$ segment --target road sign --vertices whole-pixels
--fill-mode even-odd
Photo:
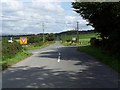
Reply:
[[[20,44],[27,44],[27,37],[20,37]]]

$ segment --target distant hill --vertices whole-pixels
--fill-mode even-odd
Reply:
[[[77,31],[75,30],[70,30],[72,31],[67,31],[59,33],[60,34],[77,34]],[[81,34],[92,33],[96,32],[93,30],[89,30],[87,31],[78,31],[80,35]]]

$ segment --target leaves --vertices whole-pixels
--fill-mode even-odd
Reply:
[[[120,2],[73,2],[72,5],[74,9],[74,11],[75,11],[80,14],[83,18],[89,21],[89,25],[93,26],[97,32],[101,33],[101,35],[103,42],[103,46],[109,50],[114,46],[116,46],[118,47],[113,47],[115,48],[119,48],[118,46],[120,46],[120,43],[119,44],[118,41],[120,42],[120,41],[120,40],[118,40],[120,33],[120,6]],[[116,49],[114,49],[110,51],[117,53],[120,53],[120,50]],[[115,35],[112,34],[114,33]],[[111,48],[108,48],[109,47]]]
[[[17,42],[9,43],[5,41],[7,40],[2,40],[2,59],[5,60],[3,59],[14,57],[14,55],[15,55],[22,50],[22,46],[18,43]]]

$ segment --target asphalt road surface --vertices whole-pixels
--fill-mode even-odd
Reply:
[[[2,78],[3,80],[2,84],[3,88],[117,88],[118,86],[118,73],[112,70],[112,69],[96,60],[96,59],[82,52],[78,52],[77,49],[77,47],[67,47],[60,45],[59,41],[56,42],[56,43],[52,45],[42,49],[38,50],[31,50],[30,52],[34,53],[33,54],[32,56],[26,59],[19,62],[3,72]]]

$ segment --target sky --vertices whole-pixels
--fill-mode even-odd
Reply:
[[[58,33],[64,31],[72,30],[76,28],[76,23],[78,20],[79,24],[79,30],[87,30],[94,29],[90,26],[87,26],[88,22],[86,20],[82,19],[82,17],[74,11],[71,4],[72,0],[1,0],[0,11],[1,9],[0,21],[2,29],[1,33],[6,34],[35,34],[42,33],[44,27],[44,32],[47,33]]]

